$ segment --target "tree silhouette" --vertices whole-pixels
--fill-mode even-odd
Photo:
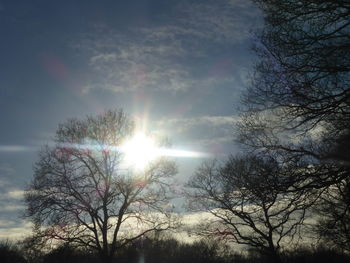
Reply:
[[[318,206],[316,206],[315,211],[318,215],[318,221],[315,227],[316,232],[323,240],[327,242],[328,246],[335,246],[335,248],[339,248],[345,252],[350,252],[350,187],[349,182],[345,180],[341,182],[328,188],[321,197],[322,197],[318,203]]]
[[[1,262],[6,263],[18,262],[19,263],[27,263],[27,261],[23,256],[21,252],[18,248],[18,247],[13,244],[7,240],[8,241],[1,241],[0,246],[0,258]]]
[[[39,156],[39,161],[35,164],[33,181],[29,187],[25,198],[28,206],[27,215],[36,223],[42,225],[41,234],[48,239],[59,240],[96,251],[105,262],[110,262],[117,250],[148,232],[164,230],[174,226],[175,221],[170,211],[166,209],[170,196],[170,179],[177,172],[173,163],[163,158],[158,159],[150,164],[142,171],[136,171],[123,164],[123,153],[120,147],[123,142],[133,134],[133,124],[122,111],[108,111],[103,114],[93,117],[88,117],[82,120],[72,119],[59,126],[55,139],[55,145],[44,147]]]
[[[260,158],[252,156],[244,156],[242,157],[231,157],[222,167],[216,162],[202,164],[188,184],[189,207],[194,211],[209,211],[214,219],[202,225],[198,233],[257,248],[275,262],[280,262],[279,252],[282,241],[286,242],[293,239],[298,232],[304,220],[306,211],[313,199],[309,191],[288,192],[286,171],[273,157]]]
[[[44,236],[40,235],[41,230],[40,229],[40,225],[35,223],[32,230],[32,234],[26,237],[18,243],[23,255],[29,263],[35,263],[40,262],[40,260],[49,249],[49,244],[46,243],[46,239]]]
[[[265,20],[265,27],[258,36],[255,48],[260,61],[256,66],[251,85],[244,97],[245,113],[239,126],[240,132],[239,141],[246,145],[253,150],[278,152],[285,157],[289,157],[294,162],[303,161],[309,169],[302,177],[309,182],[311,178],[314,182],[311,187],[321,187],[336,183],[350,175],[344,166],[349,164],[349,154],[334,155],[334,146],[338,140],[349,134],[350,112],[350,48],[349,44],[350,30],[350,6],[348,1],[289,0],[283,1],[261,0],[255,0],[263,12]],[[314,170],[317,165],[317,171],[323,176],[317,176]]]
[[[341,204],[340,200],[344,200],[338,186],[347,184],[350,174],[349,144],[350,102],[350,5],[349,1],[313,0],[292,1],[254,0],[263,12],[265,21],[263,30],[258,34],[255,49],[259,61],[256,65],[251,84],[243,99],[245,108],[238,126],[239,134],[237,139],[251,151],[262,155],[267,153],[276,155],[295,171],[293,180],[294,191],[315,190],[326,193],[322,195],[318,210],[325,212],[318,233],[330,240],[341,240],[337,236],[340,225],[334,221],[339,207],[347,207],[346,201]],[[331,222],[335,223],[334,228],[325,227]]]
[[[260,110],[273,109],[280,107],[284,108],[290,121],[294,120],[295,125],[310,128],[322,121],[331,121],[338,120],[345,124],[349,122],[349,111],[350,95],[349,84],[350,78],[349,74],[350,68],[349,58],[350,16],[350,5],[348,1],[332,1],[304,0],[298,1],[288,0],[284,1],[262,0],[255,0],[261,8],[265,16],[265,27],[260,35],[256,48],[260,61],[256,69],[257,73],[254,83],[247,96],[250,106]]]

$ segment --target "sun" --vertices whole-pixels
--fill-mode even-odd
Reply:
[[[124,159],[127,165],[132,167],[137,170],[144,170],[150,162],[156,158],[160,154],[154,140],[142,133],[136,133],[131,139],[127,141],[123,144],[122,149],[125,154]]]

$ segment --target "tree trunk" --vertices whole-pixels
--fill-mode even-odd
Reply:
[[[103,253],[101,254],[100,255],[100,262],[103,263],[112,263],[113,261],[113,255],[111,255],[108,253]]]
[[[279,253],[275,252],[273,256],[273,258],[272,258],[274,263],[282,263],[281,257],[280,257]]]
[[[273,248],[274,249],[270,249],[268,256],[271,260],[271,262],[276,263],[282,263],[282,260],[279,253]]]
[[[270,230],[268,242],[269,246],[268,251],[268,255],[272,262],[275,263],[281,263],[282,261],[278,251],[275,246],[273,240],[273,235],[272,230]]]

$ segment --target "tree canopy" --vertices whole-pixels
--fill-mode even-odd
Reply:
[[[257,35],[254,49],[258,57],[250,86],[244,95],[244,109],[238,126],[239,134],[236,138],[250,151],[260,155],[271,154],[278,156],[278,160],[291,170],[295,176],[290,178],[294,191],[314,190],[318,188],[320,199],[318,211],[320,217],[318,229],[328,240],[341,238],[341,247],[349,247],[348,234],[337,236],[347,225],[342,223],[347,221],[349,202],[348,198],[344,198],[344,189],[348,189],[350,174],[349,144],[350,140],[350,41],[350,1],[288,0],[283,1],[265,0],[254,0],[263,12],[265,24],[262,30]],[[332,230],[329,225],[337,226]]]
[[[349,161],[348,157],[350,109],[350,48],[349,44],[350,30],[350,7],[348,1],[291,1],[254,0],[262,9],[265,20],[264,28],[258,35],[255,47],[258,58],[251,84],[244,96],[243,100],[245,107],[240,123],[238,124],[239,132],[238,140],[252,150],[260,152],[272,151],[296,163],[302,163],[306,167],[311,168],[299,178],[313,181],[312,187],[322,187],[336,183],[349,176],[348,167]]]
[[[285,173],[277,161],[271,157],[262,159],[254,156],[243,156],[239,157],[231,157],[223,166],[216,162],[206,163],[199,168],[188,184],[189,206],[192,211],[208,211],[213,217],[208,223],[204,223],[199,230],[199,235],[207,235],[256,248],[276,262],[280,262],[279,253],[281,243],[294,238],[305,218],[306,209],[311,205],[314,199],[311,193],[306,191],[289,192],[284,181],[284,175],[294,176],[290,173]]]
[[[148,232],[165,230],[174,226],[175,221],[169,208],[168,203],[171,197],[170,185],[172,176],[177,173],[175,164],[164,158],[160,158],[151,163],[142,171],[135,170],[123,163],[124,154],[121,148],[122,143],[133,135],[134,131],[132,121],[121,111],[108,111],[97,116],[89,116],[82,120],[72,119],[60,125],[55,135],[55,145],[43,147],[39,155],[39,159],[34,168],[34,178],[28,189],[26,196],[27,214],[36,224],[42,226],[41,232],[46,238],[59,240],[97,251],[105,261],[110,261],[117,250]]]

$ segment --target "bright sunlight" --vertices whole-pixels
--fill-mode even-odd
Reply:
[[[132,166],[138,170],[142,170],[153,160],[160,154],[159,150],[156,146],[154,141],[149,137],[142,133],[138,133],[123,145],[122,149],[125,154],[125,160],[127,164]]]

